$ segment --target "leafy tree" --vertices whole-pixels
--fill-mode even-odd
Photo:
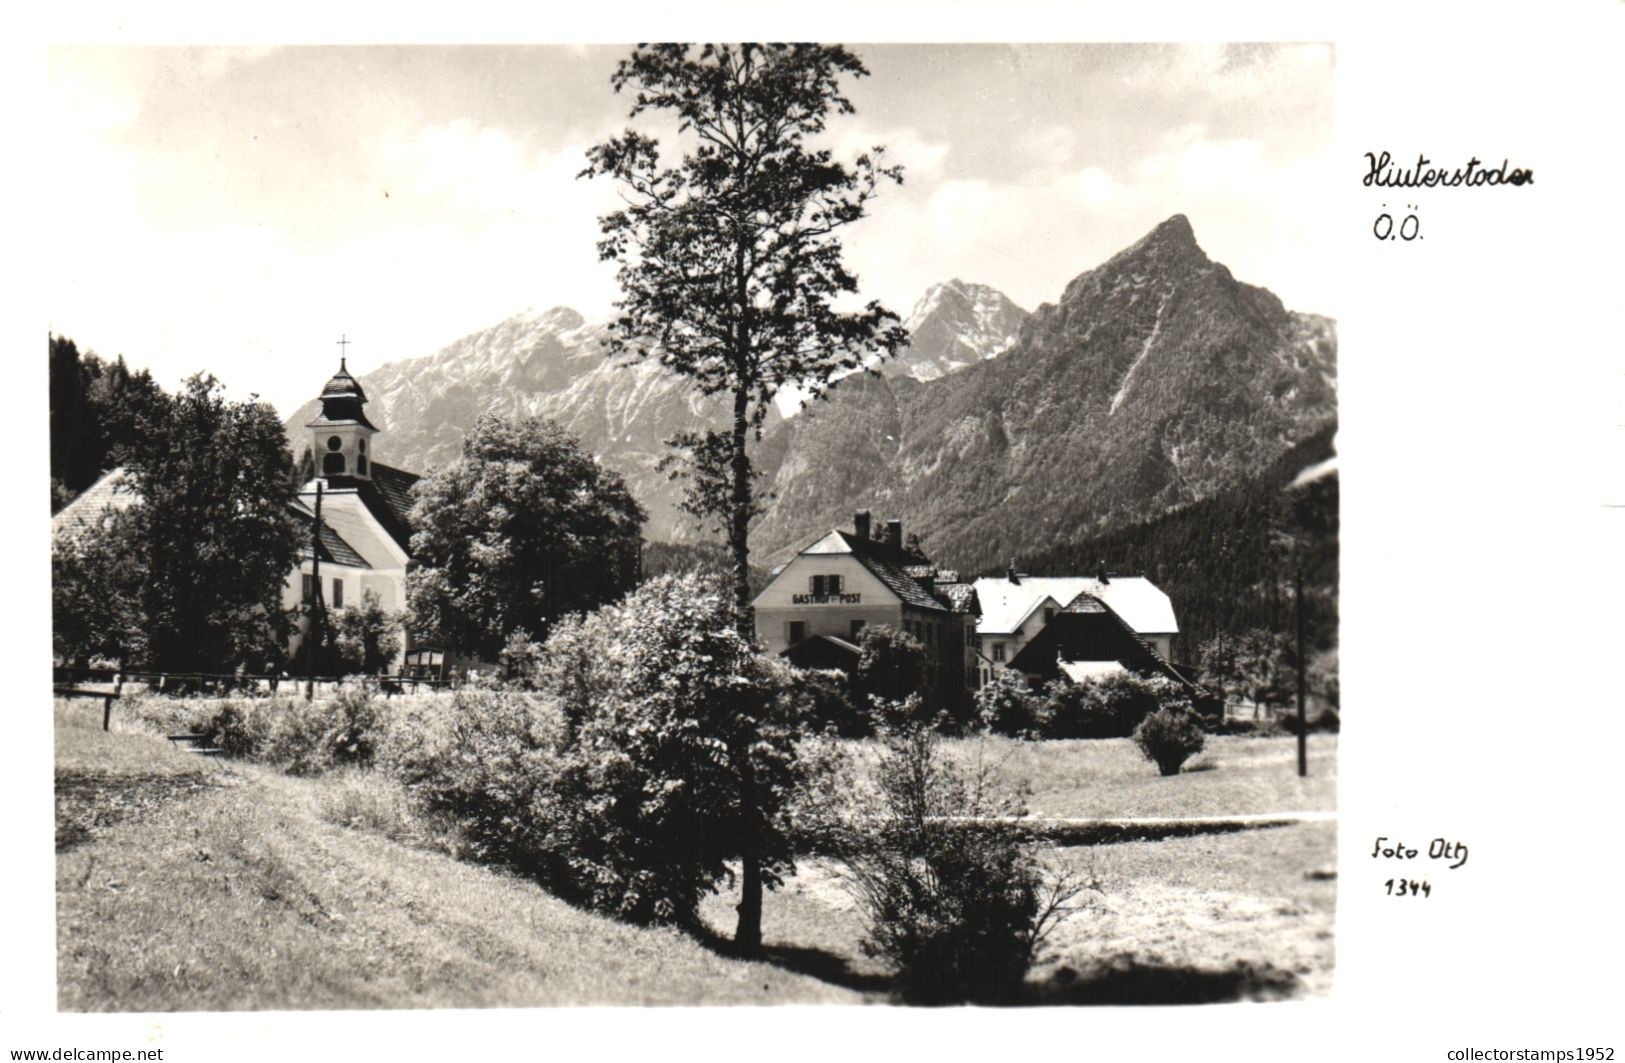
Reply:
[[[1038,737],[1044,724],[1043,699],[1035,695],[1025,677],[1013,670],[995,669],[989,681],[976,691],[975,700],[977,714],[983,726],[992,731],[1014,737]]]
[[[1284,704],[1292,698],[1295,690],[1295,665],[1291,640],[1286,634],[1259,628],[1247,632],[1241,636],[1217,635],[1202,646],[1200,669],[1204,684],[1223,691],[1227,697],[1248,700],[1260,705]]]
[[[137,442],[141,421],[153,415],[164,396],[147,371],[131,372],[121,357],[108,364],[92,353],[81,354],[73,340],[52,334],[49,338],[49,369],[52,506],[54,513],[110,468],[124,460],[127,449]]]
[[[461,459],[420,481],[414,490],[412,551],[418,563],[407,579],[408,610],[415,630],[454,649],[495,662],[515,630],[542,636],[564,614],[590,609],[619,596],[635,584],[643,512],[617,475],[603,468],[555,423],[534,418],[513,420],[485,414],[466,439]]]
[[[706,394],[732,397],[733,420],[728,430],[685,435],[674,442],[692,455],[690,509],[722,522],[733,557],[737,623],[747,638],[751,635],[748,528],[757,509],[748,443],[759,435],[769,404],[780,387],[794,382],[821,396],[836,371],[857,369],[870,354],[893,355],[908,340],[895,315],[875,301],[852,313],[835,309],[836,298],[857,292],[857,279],[842,263],[839,231],[862,218],[880,180],[902,181],[900,168],[880,166],[881,148],[846,165],[807,141],[824,132],[830,116],[855,113],[840,82],[868,74],[860,60],[844,47],[815,45],[641,45],[612,75],[613,89],[635,93],[629,117],[660,111],[675,117],[690,146],[676,166],[663,165],[658,141],[632,129],[591,149],[585,175],[610,175],[629,205],[601,219],[600,257],[620,263],[621,315],[611,324],[610,352],[651,355]]]
[[[836,310],[836,299],[857,293],[857,278],[843,266],[839,231],[862,218],[880,180],[902,181],[900,168],[880,166],[878,148],[847,165],[807,142],[825,131],[830,116],[855,113],[840,83],[868,72],[845,47],[816,45],[656,45],[640,45],[611,75],[614,91],[633,90],[632,119],[649,111],[672,115],[690,146],[676,166],[663,165],[657,140],[632,129],[591,149],[584,175],[610,175],[629,205],[601,219],[600,257],[620,264],[621,315],[610,324],[609,353],[653,355],[667,368],[691,379],[701,394],[730,396],[733,420],[727,430],[684,434],[671,442],[692,456],[688,509],[721,523],[733,556],[735,622],[742,637],[752,639],[748,527],[758,511],[749,443],[759,439],[769,404],[782,386],[794,383],[821,397],[835,372],[859,368],[870,354],[893,355],[908,339],[895,314],[873,301],[857,311]],[[757,847],[747,838],[736,948],[748,953],[759,949],[762,875]]]
[[[345,672],[375,675],[385,672],[400,650],[400,617],[382,608],[377,591],[364,590],[361,603],[356,607],[338,611],[333,643]]]
[[[734,627],[731,603],[696,575],[652,579],[620,603],[557,626],[547,645],[537,683],[566,716],[558,780],[552,803],[536,811],[565,865],[571,889],[592,905],[638,921],[693,923],[700,898],[729,876],[727,861],[739,856],[742,838],[754,843],[765,885],[774,886],[792,864],[786,808],[796,777],[797,723],[787,669],[761,656]]]
[[[145,576],[140,557],[129,550],[131,516],[126,513],[113,513],[98,527],[56,534],[52,547],[53,645],[57,659],[83,666],[98,658],[121,662],[140,659],[145,651],[145,627],[140,611],[140,590]]]
[[[911,635],[887,625],[866,626],[859,638],[860,655],[851,677],[853,703],[860,709],[885,718],[896,714],[887,711],[887,707],[905,703],[912,696],[917,698],[920,692],[925,664],[925,650],[923,644]]]
[[[256,399],[228,402],[216,378],[201,373],[189,379],[179,394],[141,415],[125,461],[141,503],[129,509],[123,546],[127,563],[141,571],[139,610],[146,628],[148,664],[165,671],[226,669],[241,664],[257,670],[277,664],[286,650],[287,620],[279,605],[284,584],[297,559],[301,535],[289,507],[294,496],[287,443],[274,409]]]

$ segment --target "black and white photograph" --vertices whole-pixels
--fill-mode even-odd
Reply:
[[[1355,94],[1442,31],[1397,44],[1331,24],[1132,34],[863,34],[847,20],[749,39],[746,25],[653,35],[633,23],[569,44],[535,34],[218,36],[58,35],[44,45],[35,102],[45,182],[32,286],[47,322],[48,368],[15,404],[30,408],[20,510],[51,496],[49,540],[16,547],[40,573],[15,669],[40,678],[49,633],[51,715],[30,691],[13,826],[28,857],[26,1020],[68,1058],[197,1059],[256,1029],[264,1052],[353,1056],[375,1029],[397,1058],[446,1058],[454,1031],[583,1030],[611,1015],[654,1045],[661,1014],[690,1035],[729,1014],[794,1031],[877,1029],[939,1015],[994,1051],[1018,1014],[1058,1031],[1101,1026],[1123,1050],[1199,1052],[1208,1023],[1269,1030],[1254,1053],[1276,1059],[1318,1021],[1321,1053],[1391,1001],[1408,1015],[1444,979],[1446,1024],[1405,1044],[1421,1058],[1612,1059],[1585,942],[1613,939],[1618,920],[1588,921],[1598,790],[1619,737],[1606,682],[1581,658],[1617,647],[1625,388],[1619,345],[1543,308],[1554,277],[1531,250],[1583,210],[1557,189],[1599,186],[1555,150],[1595,116],[1577,91],[1544,123],[1511,85],[1458,125],[1409,89]],[[1535,995],[1565,1008],[1491,1041],[1461,1007],[1475,987],[1533,974],[1524,950],[1552,940],[1569,963]],[[1620,15],[1573,4],[1574,51],[1592,58],[1620,39]],[[1479,928],[1524,892],[1545,920],[1503,925],[1504,970]],[[1585,306],[1608,270],[1554,248]],[[1557,54],[1500,25],[1485,54]],[[1343,746],[1343,663],[1354,708]]]

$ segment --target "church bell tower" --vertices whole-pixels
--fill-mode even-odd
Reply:
[[[371,480],[372,460],[371,441],[377,430],[367,419],[363,408],[367,400],[362,387],[348,372],[342,356],[339,370],[325,385],[320,397],[322,408],[317,418],[305,426],[311,431],[310,444],[317,476],[327,479]]]

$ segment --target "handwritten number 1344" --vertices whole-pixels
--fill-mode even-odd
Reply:
[[[1420,882],[1406,879],[1389,879],[1385,884],[1387,894],[1391,896],[1418,896],[1427,897],[1431,896],[1431,884],[1425,880]]]
[[[1373,235],[1380,240],[1390,240],[1399,239],[1407,242],[1421,239],[1419,217],[1415,212],[1418,208],[1414,205],[1407,205],[1411,213],[1404,215],[1397,225],[1393,216],[1385,211],[1376,218],[1373,227]]]

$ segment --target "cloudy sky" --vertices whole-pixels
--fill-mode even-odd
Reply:
[[[607,314],[615,294],[611,267],[596,261],[596,217],[618,203],[608,182],[577,180],[587,146],[626,126],[626,101],[609,90],[609,75],[626,47],[301,47],[281,49],[53,48],[48,57],[52,177],[47,264],[50,328],[95,351],[150,367],[167,388],[201,368],[216,373],[236,396],[257,392],[286,412],[313,393],[335,365],[339,335],[348,335],[352,369],[425,354],[526,308],[569,304],[591,317]],[[1333,53],[1329,46],[858,46],[873,75],[850,89],[858,112],[830,130],[847,155],[879,143],[907,172],[903,188],[888,188],[846,243],[867,295],[905,315],[928,284],[954,277],[994,285],[1029,310],[1172,213],[1186,213],[1206,251],[1245,281],[1269,286],[1292,308],[1337,315],[1325,199],[1333,114]]]

